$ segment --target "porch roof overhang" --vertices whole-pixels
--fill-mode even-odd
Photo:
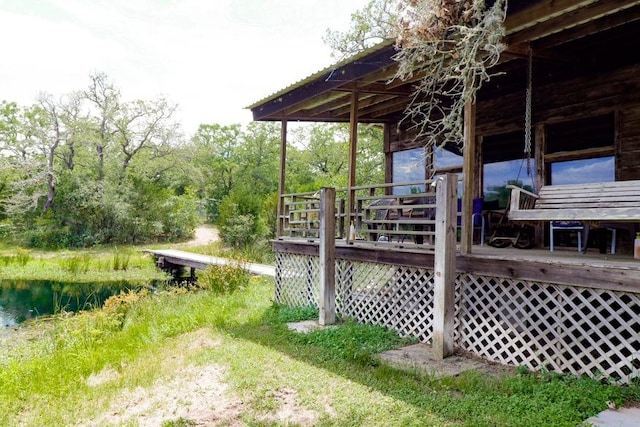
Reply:
[[[637,56],[637,35],[640,30],[640,0],[565,0],[561,2],[553,0],[508,0],[509,10],[505,23],[507,48],[493,71],[495,76],[479,95],[480,99],[496,97],[513,87],[509,77],[525,75],[526,59],[530,47],[535,57],[554,69],[552,73],[546,72],[544,65],[539,72],[538,83],[544,83],[544,79],[554,79],[580,68],[604,66],[593,61],[601,52],[603,64],[615,53],[618,59],[620,50],[625,50],[632,56]],[[357,121],[363,123],[396,123],[401,119],[414,91],[414,83],[422,76],[417,75],[413,80],[401,81],[394,78],[398,66],[393,58],[396,51],[393,41],[389,40],[318,72],[249,106],[255,121],[273,121],[350,122],[353,94],[358,93]],[[519,90],[525,84],[518,79]]]

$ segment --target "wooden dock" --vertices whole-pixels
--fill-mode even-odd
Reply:
[[[223,258],[170,249],[166,250],[157,250],[147,249],[143,251],[152,255],[155,259],[156,265],[164,270],[171,271],[178,269],[187,267],[191,269],[191,275],[195,276],[195,270],[204,270],[210,266],[215,265],[227,265],[236,263],[236,261]],[[247,263],[241,265],[254,275],[263,275],[275,277],[275,267],[263,264]]]

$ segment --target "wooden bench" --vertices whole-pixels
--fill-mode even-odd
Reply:
[[[640,221],[640,179],[630,181],[620,181],[592,184],[554,185],[543,186],[537,195],[516,186],[508,186],[511,190],[511,198],[508,217],[513,221],[544,221],[619,222]]]
[[[510,221],[550,221],[550,250],[554,251],[554,229],[569,229],[578,230],[578,251],[583,250],[580,237],[580,232],[590,225],[609,229],[612,233],[611,244],[611,254],[615,254],[616,240],[616,228],[627,228],[632,235],[636,231],[635,226],[629,222],[640,222],[640,180],[633,180],[591,184],[557,185],[543,186],[537,195],[516,186],[507,186],[512,190],[508,215]],[[606,240],[602,240],[600,248],[602,254],[605,250]],[[553,226],[558,222],[566,223],[571,226],[562,225]],[[612,224],[625,221],[627,226]]]

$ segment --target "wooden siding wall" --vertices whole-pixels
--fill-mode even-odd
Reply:
[[[619,148],[620,153],[616,163],[617,173],[618,180],[640,179],[640,105],[631,105],[621,109],[620,126],[618,130],[620,143]]]
[[[544,125],[610,113],[616,113],[616,153],[618,157],[616,163],[616,180],[640,179],[640,66],[633,65],[600,74],[593,74],[542,86],[534,86],[532,112],[532,123],[539,130],[544,129]],[[524,124],[525,102],[525,82],[523,81],[521,91],[502,95],[482,100],[482,93],[477,108],[477,136],[481,137],[522,130]],[[389,139],[386,150],[393,152],[421,146],[421,142],[416,142],[410,132],[399,130],[397,126],[390,126]]]

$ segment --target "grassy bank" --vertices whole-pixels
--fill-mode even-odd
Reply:
[[[401,345],[401,340],[384,329],[347,322],[340,326],[301,335],[290,331],[285,323],[316,316],[312,310],[272,307],[273,279],[245,278],[229,287],[215,285],[218,280],[237,280],[234,274],[211,274],[203,291],[169,290],[155,294],[129,293],[113,299],[102,310],[33,324],[17,334],[20,344],[9,354],[0,352],[0,425],[161,425],[165,426],[212,425],[250,425],[389,426],[393,425],[438,426],[574,426],[607,407],[607,402],[622,403],[639,397],[640,389],[602,384],[592,380],[522,372],[499,376],[468,371],[455,378],[437,379],[425,373],[401,371],[379,363],[372,355],[382,350]]]
[[[151,256],[145,254],[136,248],[127,247],[123,248],[108,248],[97,250],[44,252],[40,251],[33,251],[21,248],[10,248],[0,251],[0,278],[14,280],[47,280],[63,282],[74,282],[83,283],[116,281],[141,282],[146,283],[157,280],[166,280],[168,276],[156,267]]]

